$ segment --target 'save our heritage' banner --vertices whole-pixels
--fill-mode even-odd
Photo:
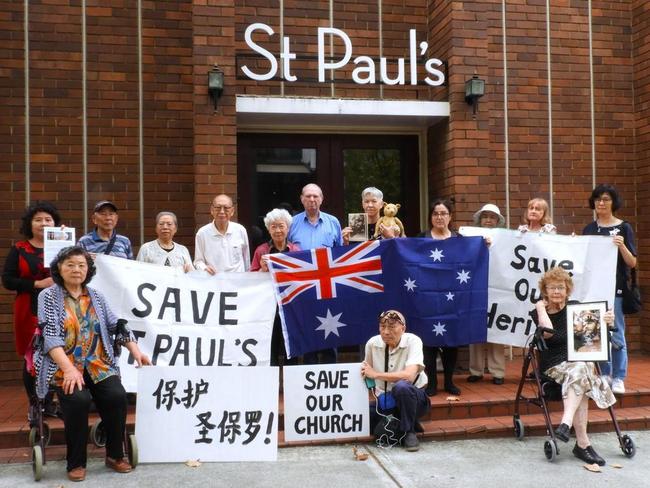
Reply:
[[[598,236],[570,236],[542,233],[512,231],[505,229],[491,229],[472,227],[461,227],[459,232],[465,235],[482,235],[491,237],[489,274],[488,313],[488,342],[521,346],[525,345],[528,337],[535,331],[535,325],[530,315],[537,300],[541,298],[538,283],[543,274],[552,267],[561,266],[573,277],[574,289],[570,298],[580,302],[597,301],[607,301],[608,308],[612,308],[615,295],[615,283],[617,256],[618,251],[611,238]]]
[[[351,438],[369,435],[369,411],[368,390],[362,377],[360,363],[300,366],[287,366],[283,368],[284,418],[284,433],[286,441],[297,441]]]
[[[278,407],[278,367],[142,367],[139,371],[136,412],[136,433],[140,462],[184,462],[189,460],[212,461],[275,461],[277,457]]]
[[[486,329],[488,266],[488,251],[483,239],[476,237],[453,237],[442,241],[422,238],[393,239],[370,241],[354,246],[344,246],[270,255],[271,270],[279,303],[287,352],[291,357],[313,351],[340,346],[362,344],[378,332],[378,313],[388,309],[397,309],[407,317],[407,330],[419,336],[427,346],[453,346],[486,341]]]
[[[155,265],[108,256],[98,255],[96,259],[97,274],[90,284],[105,295],[111,308],[117,317],[126,319],[137,337],[140,349],[150,357],[155,365],[190,366],[268,365],[270,361],[270,343],[276,305],[270,278],[267,273],[218,273],[212,276],[204,272],[183,273],[182,269]],[[120,361],[122,381],[127,391],[136,391],[136,372],[128,353],[124,348]]]

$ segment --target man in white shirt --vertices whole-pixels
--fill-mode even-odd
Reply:
[[[379,315],[379,335],[373,337],[366,343],[365,358],[361,369],[362,377],[373,380],[376,396],[383,394],[393,397],[390,401],[387,397],[377,406],[380,414],[385,415],[392,414],[400,420],[400,430],[404,433],[403,446],[408,451],[418,451],[419,443],[416,435],[417,421],[429,412],[430,402],[425,390],[428,380],[424,370],[422,342],[418,336],[407,332],[404,315],[397,310],[388,310]]]
[[[220,194],[215,197],[211,205],[211,214],[214,221],[200,228],[196,235],[195,242],[195,257],[194,264],[196,269],[204,270],[213,275],[218,272],[244,272],[250,269],[250,258],[248,236],[245,228],[241,225],[230,220],[234,213],[234,205],[232,200],[228,195]]]

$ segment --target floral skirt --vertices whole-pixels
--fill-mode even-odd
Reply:
[[[565,361],[546,370],[544,374],[558,383],[562,385],[562,394],[563,398],[567,397],[568,389],[572,388],[575,393],[579,396],[585,394],[594,401],[599,408],[604,409],[614,404],[616,399],[608,383],[602,380],[597,373],[594,363],[590,362],[571,362]]]

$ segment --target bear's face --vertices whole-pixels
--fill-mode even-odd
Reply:
[[[385,203],[383,210],[384,216],[392,217],[396,216],[399,208],[400,208],[400,204]]]

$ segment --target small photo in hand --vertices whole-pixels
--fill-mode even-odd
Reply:
[[[353,230],[349,238],[349,242],[364,242],[368,240],[368,215],[364,213],[350,213],[348,216],[348,226]]]

